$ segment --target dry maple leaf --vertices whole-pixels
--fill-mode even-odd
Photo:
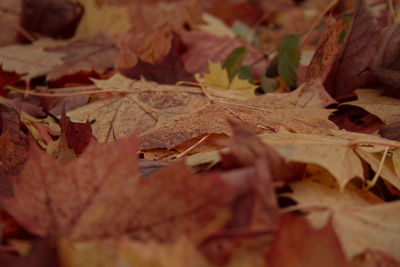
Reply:
[[[343,190],[346,184],[352,179],[357,177],[363,179],[364,177],[364,169],[362,165],[362,159],[366,160],[370,158],[371,152],[366,151],[361,148],[357,148],[356,144],[382,144],[382,146],[392,146],[397,147],[399,143],[371,135],[341,131],[337,131],[331,130],[330,135],[315,134],[287,133],[283,132],[272,134],[265,134],[260,136],[263,141],[270,145],[277,151],[287,160],[289,160],[306,163],[312,163],[321,166],[330,172],[338,182],[340,189]],[[388,174],[384,178],[397,188],[400,188],[400,180],[392,175]],[[382,152],[384,148],[378,146],[373,148],[378,152]],[[373,168],[377,167],[374,161]],[[364,152],[360,155],[359,151]]]
[[[330,222],[324,228],[317,230],[312,228],[306,220],[300,217],[289,214],[285,214],[280,221],[277,233],[273,244],[267,253],[267,260],[268,266],[275,267],[294,267],[307,266],[311,267],[326,266],[336,267],[337,266],[345,266],[350,267],[351,265],[346,258],[337,236]]]
[[[122,90],[128,94],[92,103],[68,113],[71,118],[82,121],[95,119],[97,121],[92,125],[94,136],[101,142],[107,142],[114,138],[118,139],[130,134],[136,128],[140,128],[142,137],[141,149],[160,148],[172,148],[190,139],[209,133],[233,135],[227,119],[245,122],[259,132],[275,132],[285,129],[296,132],[315,133],[328,132],[328,129],[338,129],[335,125],[327,119],[332,110],[322,109],[311,109],[296,107],[296,95],[289,99],[286,94],[270,94],[251,99],[243,94],[208,88],[206,89],[213,98],[213,103],[205,96],[199,88],[158,85],[152,83],[135,81],[119,76],[115,76],[105,81],[95,81],[98,87],[106,89]]]
[[[291,185],[293,193],[284,194],[298,202],[298,210],[305,210],[309,211],[307,217],[314,227],[321,228],[330,221],[335,231],[339,238],[347,258],[350,259],[368,250],[377,251],[383,251],[398,261],[400,257],[398,253],[400,249],[400,233],[398,224],[399,218],[400,201],[395,201],[388,203],[382,203],[375,195],[374,197],[362,190],[353,187],[341,192],[334,188],[308,181],[296,183]]]
[[[15,180],[15,198],[3,200],[4,207],[27,231],[39,236],[65,236],[72,240],[79,240],[106,237],[114,237],[125,234],[144,239],[154,238],[165,241],[174,239],[182,234],[196,235],[200,226],[210,230],[224,225],[226,216],[222,217],[234,195],[234,191],[221,181],[216,174],[200,178],[192,174],[182,163],[166,168],[146,179],[140,179],[136,156],[137,138],[133,136],[110,144],[90,144],[78,159],[65,163],[54,160],[33,146],[23,172],[19,178]],[[219,217],[219,223],[214,222]]]
[[[324,84],[330,94],[334,97],[344,96],[350,93],[355,89],[365,86],[373,81],[372,75],[369,66],[372,56],[375,54],[378,32],[377,24],[371,10],[365,0],[356,0],[355,11],[343,44],[339,52],[336,56],[331,69]]]
[[[349,105],[356,106],[360,107],[373,114],[380,118],[385,124],[389,124],[394,123],[400,120],[400,100],[392,97],[383,95],[383,90],[371,89],[359,89],[354,92],[357,94],[358,100],[353,101],[349,102],[343,103],[343,105]]]
[[[80,72],[89,72],[93,71],[98,74],[102,74],[106,71],[114,67],[114,58],[118,51],[113,41],[108,37],[103,34],[99,34],[90,39],[84,40],[78,40],[61,44],[56,47],[47,49],[46,51],[60,53],[64,54],[62,58],[63,64],[53,68],[46,76],[47,80],[53,81],[61,78],[64,76],[73,75]]]
[[[64,54],[55,52],[47,52],[41,44],[31,44],[29,45],[16,45],[8,46],[0,48],[0,64],[2,64],[3,70],[10,71],[14,71],[19,74],[25,74],[22,79],[28,82],[33,78],[44,76],[63,63],[62,58]]]

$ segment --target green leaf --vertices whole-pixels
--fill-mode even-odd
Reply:
[[[292,89],[296,87],[296,73],[300,60],[300,38],[296,35],[286,35],[281,41],[278,47],[278,74]]]
[[[251,71],[249,67],[247,66],[241,66],[237,73],[239,79],[243,80],[247,80],[248,82],[252,84],[253,83],[253,79]]]
[[[228,55],[223,64],[223,68],[227,70],[230,82],[232,80],[242,66],[242,63],[247,54],[246,48],[244,47],[239,47],[235,49]]]

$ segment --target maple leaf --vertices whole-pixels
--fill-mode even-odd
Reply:
[[[370,160],[371,153],[360,148],[354,148],[353,144],[359,142],[360,144],[364,142],[379,143],[397,146],[396,142],[365,134],[354,133],[343,131],[339,131],[331,130],[329,135],[315,134],[288,133],[282,132],[274,134],[265,134],[261,136],[261,139],[278,151],[285,159],[299,162],[316,164],[325,168],[333,175],[338,182],[340,190],[343,190],[346,184],[354,178],[358,177],[363,179],[364,173],[361,158],[374,164],[370,165],[376,170],[379,164],[374,161]],[[400,180],[389,173],[383,177],[396,187],[399,188],[400,184]],[[382,152],[381,148],[375,152]]]
[[[71,121],[65,114],[65,112],[63,112],[60,120],[61,134],[58,140],[50,143],[47,148],[47,152],[55,158],[57,159],[68,160],[75,158],[77,155],[81,154],[88,144],[91,139],[93,139],[91,126],[89,122],[83,123],[76,123]]]
[[[354,101],[346,102],[345,105],[350,105],[360,107],[373,114],[380,118],[384,123],[389,124],[399,121],[400,111],[400,100],[392,97],[383,95],[383,90],[371,89],[360,89],[355,91],[357,95],[358,99]]]
[[[28,82],[33,78],[44,76],[50,72],[56,67],[62,65],[62,58],[64,54],[55,52],[49,52],[45,51],[45,48],[42,43],[38,42],[30,45],[16,45],[8,46],[0,48],[0,64],[2,64],[3,70],[10,71],[14,71],[19,74],[25,74],[22,79]]]
[[[232,92],[210,88],[206,89],[214,99],[213,104],[207,99],[199,88],[168,86],[130,80],[121,76],[115,76],[108,80],[100,81],[94,80],[99,88],[110,89],[120,88],[129,94],[99,101],[93,103],[69,112],[68,116],[77,121],[97,120],[92,126],[94,135],[99,142],[107,142],[113,136],[117,139],[128,135],[136,128],[143,129],[141,133],[142,140],[141,149],[160,148],[172,148],[190,139],[209,133],[232,135],[232,131],[226,119],[244,121],[255,128],[258,132],[267,131],[277,132],[282,128],[290,129],[299,132],[308,132],[320,133],[330,129],[338,129],[335,125],[327,119],[332,110],[322,109],[311,109],[296,107],[296,100],[287,98],[287,94],[270,94],[251,99],[246,95],[239,92]],[[255,125],[264,125],[261,128]]]
[[[15,198],[2,200],[5,208],[25,229],[38,236],[66,236],[73,240],[90,239],[104,237],[114,237],[125,233],[138,238],[155,238],[159,240],[172,240],[181,234],[196,234],[200,226],[211,225],[223,225],[225,220],[215,224],[215,220],[231,201],[234,194],[215,174],[200,178],[195,176],[181,163],[167,168],[144,180],[140,179],[136,154],[137,138],[133,136],[108,145],[90,144],[78,159],[65,163],[54,160],[33,146],[23,172],[15,182]],[[151,203],[148,207],[145,203]],[[168,193],[164,195],[159,192]]]
[[[340,194],[337,189],[328,186],[310,182],[307,183],[302,182],[290,185],[294,193],[286,194],[298,203],[300,211],[304,207],[311,208],[317,204],[319,212],[315,210],[308,213],[307,217],[314,227],[319,228],[324,226],[330,221],[342,245],[344,251],[348,259],[350,259],[368,250],[379,251],[383,251],[398,261],[400,257],[398,253],[400,247],[398,226],[400,202],[396,201],[388,203],[383,203],[375,196],[371,197],[364,191],[358,189],[346,190]]]
[[[55,67],[47,74],[46,78],[51,81],[54,81],[68,75],[73,75],[77,73],[86,71],[89,74],[91,70],[98,74],[102,74],[107,70],[112,69],[114,65],[114,58],[118,52],[113,41],[108,37],[103,34],[99,34],[89,39],[72,41],[62,44],[58,44],[58,46],[49,48],[45,51],[60,53],[64,56],[60,59],[64,62],[60,65]]]
[[[264,161],[269,167],[270,178],[276,181],[279,180],[287,182],[291,180],[300,179],[304,170],[304,164],[293,162],[289,162],[284,159],[270,146],[265,143],[252,131],[245,126],[236,122],[230,122],[233,129],[234,136],[229,141],[230,152],[241,166],[251,166],[258,160]],[[222,154],[222,165],[233,164],[228,162],[225,164],[224,159],[231,156]]]
[[[370,64],[371,58],[374,54],[377,41],[378,30],[376,21],[369,7],[365,0],[356,0],[355,12],[353,16],[343,44],[340,50],[336,56],[332,66],[324,84],[327,90],[332,96],[337,97],[349,94],[355,89],[373,83],[373,78],[371,72],[368,68]]]
[[[236,74],[230,83],[227,69],[221,67],[220,63],[214,63],[209,60],[209,69],[210,73],[205,73],[204,76],[205,84],[211,87],[215,87],[221,89],[233,89],[241,91],[247,94],[254,95],[254,91],[258,86],[251,84],[248,80],[244,80],[239,78],[239,74]]]
[[[179,81],[189,81],[193,80],[193,76],[186,72],[182,61],[179,57],[179,51],[182,44],[178,36],[173,34],[172,44],[168,37],[167,44],[163,45],[158,37],[156,36],[157,42],[153,41],[155,45],[164,49],[168,49],[167,54],[160,57],[153,58],[154,62],[149,63],[140,59],[137,63],[137,54],[133,54],[134,60],[133,67],[129,68],[124,68],[124,64],[119,64],[118,62],[119,58],[117,58],[117,65],[119,72],[128,77],[136,79],[143,77],[149,80],[164,84],[174,84]],[[122,50],[130,48],[122,47]],[[120,53],[119,57],[125,54]],[[133,51],[129,51],[129,53],[135,53]],[[158,35],[154,33],[154,31],[152,35]],[[169,50],[169,44],[171,47]]]
[[[322,266],[352,266],[346,258],[338,238],[335,233],[332,223],[328,223],[325,227],[319,230],[313,229],[306,220],[300,217],[289,214],[285,214],[280,221],[275,239],[271,247],[267,253],[267,258],[268,266],[277,267],[308,266],[313,267]]]

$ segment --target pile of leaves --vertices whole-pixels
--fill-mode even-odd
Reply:
[[[0,4],[0,202],[0,263],[5,266],[400,266],[400,29],[398,1],[337,0],[333,1],[249,1],[75,0],[3,0]]]

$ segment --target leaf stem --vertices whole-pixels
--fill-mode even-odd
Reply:
[[[366,181],[366,188],[369,189],[370,189],[375,186],[376,183],[379,177],[383,167],[383,165],[385,161],[388,151],[390,147],[388,145],[385,150],[382,157],[378,168],[372,180],[370,181]]]

